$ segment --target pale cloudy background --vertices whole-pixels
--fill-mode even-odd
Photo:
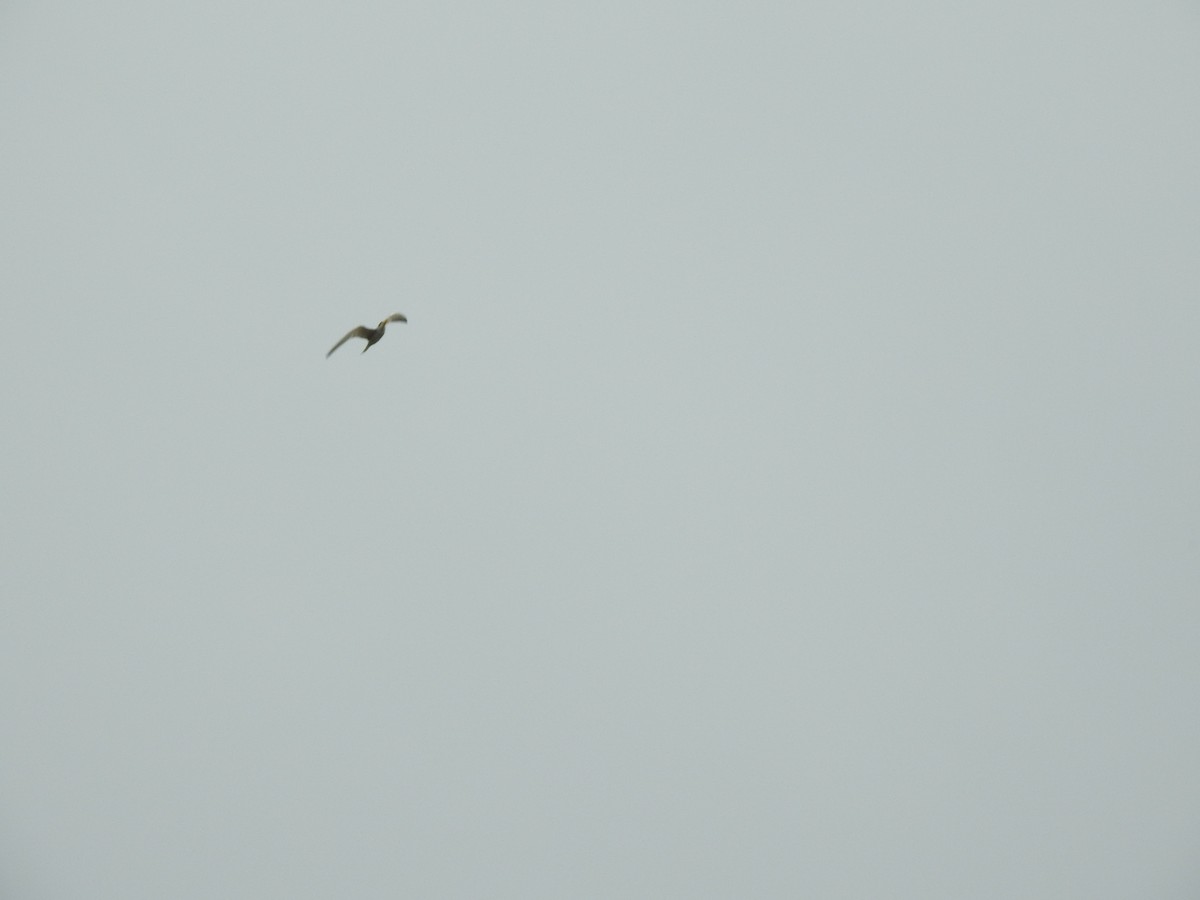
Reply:
[[[0,6],[0,292],[4,330],[0,496],[0,894],[13,900],[235,898],[1197,898],[1200,883],[1200,11],[1187,2],[908,3],[780,2],[24,2]],[[369,354],[323,354],[350,326],[408,313]]]

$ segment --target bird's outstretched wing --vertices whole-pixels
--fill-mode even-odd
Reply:
[[[401,322],[406,323],[407,319],[405,315],[401,313],[395,313],[387,318],[386,322]]]
[[[333,346],[327,353],[327,358],[335,351],[350,339],[356,337],[360,337],[368,340],[372,331],[364,326],[358,326],[350,331]]]

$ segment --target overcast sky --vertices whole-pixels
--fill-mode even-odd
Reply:
[[[1200,13],[1192,2],[468,2],[14,2],[0,6],[0,417],[0,893],[15,900],[275,898],[1195,898],[1200,885]],[[357,341],[324,358],[348,328],[407,313],[365,356]]]

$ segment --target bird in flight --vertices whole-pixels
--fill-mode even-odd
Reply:
[[[383,320],[374,328],[369,328],[365,326],[359,326],[353,329],[338,341],[326,354],[327,358],[336,350],[352,338],[358,337],[365,339],[367,343],[362,352],[364,352],[383,337],[388,322],[398,322],[407,323],[407,318],[401,313],[396,313]]]

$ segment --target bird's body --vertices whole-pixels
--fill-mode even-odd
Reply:
[[[383,320],[374,328],[369,328],[365,326],[359,326],[351,330],[328,351],[327,358],[336,350],[349,340],[356,337],[364,338],[367,342],[362,352],[364,352],[383,337],[388,322],[407,322],[406,317],[400,313],[396,313]]]

